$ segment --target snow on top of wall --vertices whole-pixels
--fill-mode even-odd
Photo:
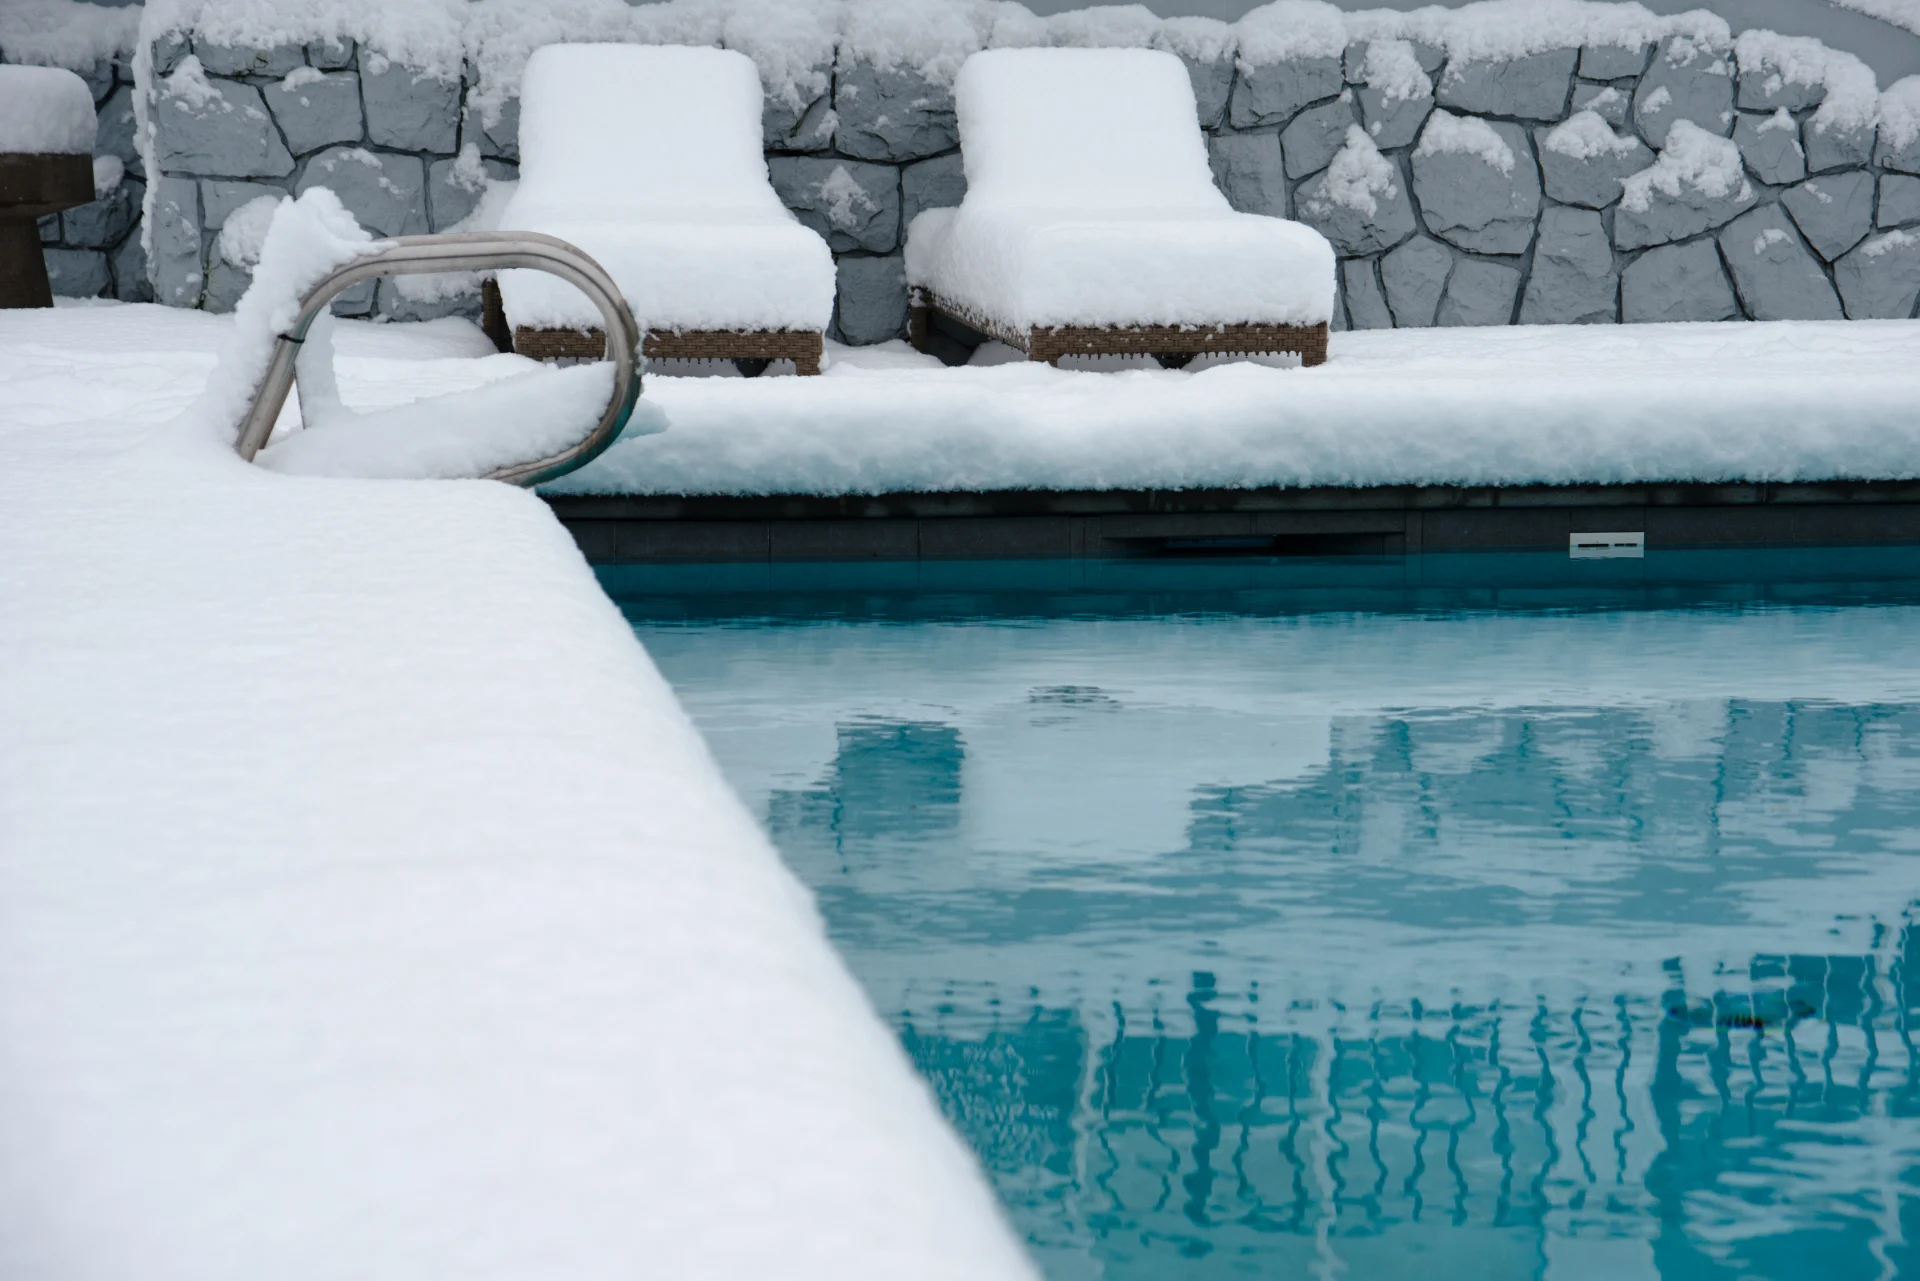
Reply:
[[[1443,109],[1435,109],[1430,115],[1421,135],[1415,154],[1422,157],[1445,153],[1475,155],[1504,174],[1511,174],[1517,160],[1512,149],[1486,121],[1476,117],[1455,116]]]
[[[1632,152],[1638,144],[1632,136],[1617,135],[1599,114],[1591,110],[1582,110],[1546,134],[1542,143],[1547,149],[1576,160],[1587,160],[1608,153],[1625,155]]]
[[[263,47],[339,39],[360,40],[412,68],[444,80],[459,79],[465,52],[465,35],[471,15],[467,0],[324,0],[147,0],[140,22],[141,40],[149,42],[171,32],[190,31],[211,43]]]
[[[0,152],[71,155],[86,155],[92,152],[96,136],[96,120],[92,95],[85,82],[71,70],[46,66],[0,65],[0,103],[5,103],[5,110],[0,112]]]
[[[1715,200],[1735,195],[1744,200],[1752,191],[1744,175],[1739,147],[1730,139],[1719,137],[1684,119],[1674,122],[1666,144],[1654,165],[1624,179],[1623,209],[1642,214],[1650,208],[1654,191],[1678,199],[1688,190]]]
[[[1340,10],[1322,0],[1276,0],[1246,14],[1237,24],[1239,65],[1244,69],[1305,57],[1340,57],[1348,41],[1346,17]]]
[[[1897,82],[1882,95],[1879,105],[1882,138],[1887,146],[1895,150],[1905,149],[1920,137],[1920,76],[1909,76]]]
[[[1199,62],[1216,62],[1233,48],[1237,35],[1235,27],[1218,19],[1184,16],[1163,20],[1153,46]]]
[[[1369,42],[1362,70],[1363,82],[1369,87],[1380,91],[1386,104],[1433,97],[1432,82],[1421,66],[1410,41],[1395,39],[1385,39]]]
[[[1815,127],[1822,130],[1837,127],[1850,131],[1873,122],[1879,92],[1874,72],[1856,56],[1832,48],[1813,38],[1783,36],[1770,31],[1748,30],[1736,37],[1734,50],[1742,77],[1761,77],[1764,85],[1776,88],[1782,84],[1825,87],[1826,95],[1814,117]]]
[[[1407,12],[1371,10],[1344,15],[1349,36],[1354,39],[1408,39],[1440,47],[1457,60],[1510,59],[1577,45],[1609,45],[1634,48],[1676,35],[1717,48],[1725,48],[1732,36],[1725,20],[1701,9],[1670,16],[1656,15],[1638,3],[1602,3],[1595,0],[1482,0],[1456,9],[1431,6]]]
[[[913,70],[933,83],[950,85],[966,58],[989,44],[1000,6],[987,0],[891,0],[885,3],[851,4],[843,8],[839,58],[842,69],[863,61],[881,70]]]
[[[9,62],[59,67],[77,71],[90,69],[102,60],[124,55],[132,50],[142,17],[139,7],[110,7],[64,0],[9,0],[0,6],[0,51]]]
[[[1391,199],[1397,194],[1395,180],[1398,170],[1381,153],[1366,131],[1356,124],[1349,126],[1344,144],[1327,168],[1324,183],[1306,202],[1311,212],[1322,214],[1340,206],[1371,218],[1377,213],[1379,198]]]
[[[1828,0],[1832,5],[1866,14],[1920,35],[1920,0]]]

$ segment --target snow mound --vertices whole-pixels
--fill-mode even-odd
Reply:
[[[125,163],[117,156],[95,156],[92,163],[95,199],[102,199],[118,189],[125,176]]]
[[[971,57],[956,79],[956,104],[969,187],[959,210],[922,213],[908,229],[907,279],[982,317],[1023,331],[1035,325],[1264,323],[1317,324],[1331,317],[1333,253],[1320,234],[1295,222],[1232,212],[1212,180],[1189,77],[1180,59],[1159,50],[997,49]],[[1081,121],[1072,147],[1062,149],[1036,120]]]
[[[1380,198],[1391,199],[1397,194],[1396,182],[1398,171],[1359,125],[1349,125],[1343,146],[1328,166],[1324,182],[1308,203],[1313,213],[1324,214],[1337,206],[1369,217],[1375,216]]]
[[[1831,48],[1817,39],[1784,36],[1768,30],[1750,30],[1740,33],[1733,45],[1741,77],[1757,77],[1772,91],[1785,84],[1825,88],[1825,96],[1814,116],[1815,128],[1853,130],[1872,124],[1880,96],[1874,71],[1853,54]]]
[[[1429,116],[1415,153],[1418,157],[1446,153],[1476,156],[1504,174],[1511,174],[1517,159],[1507,143],[1485,120],[1470,116],[1455,116],[1443,109],[1435,109]]]
[[[1714,49],[1726,49],[1731,34],[1726,21],[1701,9],[1670,16],[1657,15],[1638,3],[1611,3],[1594,0],[1481,0],[1454,8],[1431,5],[1405,12],[1379,9],[1345,14],[1345,24],[1350,40],[1405,39],[1443,48],[1452,61],[1509,60],[1577,45],[1609,45],[1635,49],[1675,35]]]
[[[1881,137],[1885,146],[1894,151],[1904,150],[1920,137],[1920,75],[1907,77],[1897,82],[1882,95],[1879,106]]]
[[[1389,105],[1401,101],[1424,99],[1433,96],[1432,82],[1419,63],[1411,42],[1399,39],[1380,39],[1369,43],[1362,71],[1364,84],[1381,91],[1383,101]]]
[[[85,82],[72,71],[53,67],[0,64],[0,153],[90,155],[95,144],[97,123],[92,96]]]
[[[62,68],[78,72],[87,72],[103,61],[126,56],[134,50],[143,13],[139,6],[117,7],[66,0],[9,0],[0,6],[0,47],[10,62]]]
[[[223,224],[217,239],[220,255],[229,264],[250,269],[259,262],[267,236],[283,198],[268,196],[261,196],[250,200],[228,215]]]
[[[540,48],[528,59],[522,93],[520,182],[501,217],[503,226],[555,235],[584,249],[612,275],[643,328],[824,331],[831,317],[837,279],[827,243],[788,212],[769,183],[762,147],[762,88],[754,63],[740,53],[706,48],[574,43]],[[598,328],[598,309],[572,285],[540,271],[511,270],[500,273],[502,299],[511,324],[547,328]]]
[[[1339,58],[1349,40],[1345,17],[1340,10],[1322,0],[1273,0],[1243,16],[1239,22],[1238,61],[1242,71],[1251,71],[1266,65],[1303,58]]]
[[[1617,135],[1599,114],[1591,110],[1582,110],[1548,132],[1541,142],[1547,149],[1576,160],[1587,160],[1606,154],[1624,155],[1632,152],[1638,144],[1632,136]]]
[[[1732,140],[1715,135],[1684,119],[1674,122],[1666,145],[1652,166],[1623,180],[1625,192],[1621,207],[1634,213],[1644,213],[1651,207],[1654,193],[1681,200],[1690,192],[1715,200],[1733,196],[1744,200],[1752,191],[1745,177],[1739,148]]]

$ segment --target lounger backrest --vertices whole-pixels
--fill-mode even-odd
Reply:
[[[956,80],[956,104],[968,187],[967,202],[1096,210],[1134,208],[1222,210],[1227,205],[1213,182],[1189,76],[1182,62],[1171,54],[1145,49],[995,49],[971,56]]]
[[[783,209],[770,185],[762,151],[762,90],[754,63],[739,52],[697,47],[609,44],[543,46],[531,55],[524,71],[519,123],[520,187],[515,200],[515,213],[578,218],[629,213]]]

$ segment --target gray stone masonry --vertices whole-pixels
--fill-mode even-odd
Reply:
[[[1398,327],[1429,327],[1433,325],[1454,263],[1454,255],[1437,241],[1421,236],[1407,241],[1381,259],[1381,275],[1388,303]]]
[[[1504,325],[1512,321],[1516,298],[1521,287],[1522,273],[1517,267],[1482,259],[1463,257],[1454,267],[1438,310],[1437,323],[1442,326]]]
[[[1899,230],[1874,235],[1835,264],[1834,277],[1849,319],[1903,319],[1915,316],[1916,299],[1920,299],[1920,233]]]
[[[1602,209],[1620,200],[1623,193],[1622,180],[1650,166],[1656,157],[1639,139],[1629,136],[1630,149],[1604,149],[1589,157],[1569,156],[1547,145],[1545,139],[1552,129],[1540,128],[1536,134],[1543,190],[1548,198],[1561,203]]]
[[[110,293],[112,283],[107,254],[98,250],[47,248],[42,251],[51,288],[56,295],[74,297],[97,297]]]
[[[1498,120],[1490,125],[1512,154],[1513,164],[1504,171],[1479,154],[1443,151],[1424,154],[1417,147],[1412,156],[1413,186],[1429,231],[1461,248],[1488,254],[1521,254],[1530,244],[1541,201],[1540,177],[1525,129],[1513,123]]]
[[[1674,121],[1685,119],[1712,133],[1728,136],[1733,126],[1734,79],[1732,59],[1725,53],[1712,51],[1681,38],[1663,40],[1646,73],[1639,80],[1632,106],[1634,120],[1642,136],[1655,148],[1663,147]]]
[[[901,224],[903,237],[914,217],[928,209],[957,207],[965,196],[966,186],[963,157],[958,151],[905,166],[901,171]]]
[[[1749,172],[1767,185],[1782,186],[1798,182],[1806,176],[1804,153],[1799,142],[1799,128],[1789,115],[1767,115],[1742,112],[1737,119],[1733,136]]]
[[[1880,177],[1876,224],[1879,228],[1890,228],[1920,222],[1920,178],[1891,174]]]
[[[772,185],[784,203],[797,214],[802,222],[823,236],[835,252],[859,250],[878,254],[890,253],[900,244],[900,171],[892,166],[813,156],[773,156],[768,164]]]
[[[1284,124],[1307,105],[1339,94],[1344,86],[1341,58],[1309,57],[1295,61],[1269,64],[1240,71],[1231,95],[1229,117],[1233,128],[1244,130]]]
[[[1278,135],[1271,132],[1249,134],[1220,134],[1208,139],[1210,162],[1216,183],[1235,210],[1284,218],[1288,211],[1288,193]]]
[[[1326,168],[1345,142],[1347,130],[1358,121],[1350,90],[1345,90],[1335,100],[1303,111],[1280,132],[1279,140],[1288,179],[1298,179]]]
[[[1738,218],[1718,234],[1721,256],[1729,269],[1745,315],[1761,320],[1826,320],[1843,318],[1839,300],[1821,267],[1778,205],[1763,205]]]
[[[949,151],[959,145],[951,89],[931,83],[915,71],[894,69],[882,70],[862,61],[838,69],[833,106],[838,119],[833,145],[844,155],[872,161],[902,162]]]
[[[1450,111],[1538,120],[1564,119],[1578,51],[1569,47],[1509,61],[1474,61],[1457,65],[1449,64],[1437,87],[1437,103]]]
[[[295,187],[296,196],[316,186],[328,186],[362,225],[381,236],[424,234],[429,230],[424,168],[417,156],[373,152],[363,148],[333,147],[312,157]]]
[[[1619,275],[1601,214],[1589,209],[1552,206],[1543,211],[1530,274],[1521,306],[1521,324],[1611,323],[1618,319]]]
[[[1860,171],[1817,176],[1783,193],[1781,201],[1801,231],[1819,254],[1831,263],[1865,238],[1872,226],[1874,203],[1874,181],[1871,175]]]
[[[897,337],[904,329],[907,317],[904,260],[898,254],[880,257],[844,256],[837,263],[837,300],[832,328],[838,340],[853,345],[868,345]]]
[[[157,165],[164,174],[231,177],[283,176],[292,172],[295,164],[278,130],[273,127],[258,89],[251,85],[211,79],[212,98],[202,100],[162,88],[152,109]]]
[[[1621,279],[1621,319],[1628,323],[1728,320],[1740,317],[1737,301],[1723,269],[1717,244],[1710,238],[1652,249],[1626,266]]]
[[[425,74],[363,47],[359,52],[358,61],[368,140],[377,145],[406,151],[450,153],[457,149],[460,116],[461,84]]]
[[[1375,261],[1371,259],[1350,259],[1341,264],[1341,276],[1350,328],[1355,330],[1392,328],[1393,320],[1375,273]]]
[[[359,142],[365,130],[358,74],[350,71],[315,72],[309,77],[284,81],[265,89],[264,98],[292,153],[303,156],[328,145]]]
[[[1412,46],[1432,93],[1393,101],[1367,82],[1367,47],[1242,69],[1231,47],[1212,60],[1185,59],[1216,183],[1236,210],[1302,219],[1336,246],[1340,326],[1600,322],[1790,316],[1911,314],[1920,279],[1920,145],[1895,148],[1872,129],[1820,131],[1812,121],[1823,90],[1789,83],[1771,67],[1741,77],[1727,51],[1672,38],[1657,46],[1557,48],[1512,61],[1449,60],[1439,47]],[[455,163],[462,143],[476,144],[490,182],[514,177],[520,104],[509,98],[489,126],[473,103],[474,79],[439,81],[348,40],[254,50],[165,37],[154,45],[153,67],[164,78],[194,52],[211,93],[155,91],[152,255],[140,246],[141,167],[126,60],[106,60],[85,73],[100,112],[100,154],[119,156],[129,176],[118,191],[42,226],[67,286],[133,298],[153,294],[172,305],[231,306],[248,279],[213,247],[222,222],[247,199],[326,184],[379,235],[446,229],[470,214],[481,194],[471,162]],[[908,223],[921,211],[958,204],[966,187],[950,90],[902,67],[883,71],[841,50],[812,70],[820,89],[764,104],[763,141],[775,190],[800,219],[826,237],[839,263],[834,335],[858,343],[898,336],[905,321],[900,255]],[[1750,189],[1710,199],[1688,186],[1631,211],[1621,203],[1623,180],[1650,167],[1679,118],[1735,141]],[[1515,157],[1510,171],[1469,153],[1414,154],[1436,107],[1489,124]],[[1581,109],[1596,112],[1629,145],[1582,160],[1553,151],[1543,141],[1554,127]],[[473,298],[425,307],[368,284],[342,297],[336,312],[409,316],[478,308]],[[1388,165],[1389,184],[1365,148],[1342,160],[1342,183],[1329,187],[1329,172],[1356,122]]]

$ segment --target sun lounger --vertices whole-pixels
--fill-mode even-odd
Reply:
[[[541,232],[571,242],[601,263],[619,286],[645,335],[642,351],[651,358],[728,359],[752,374],[774,359],[792,359],[802,374],[817,374],[835,296],[835,268],[827,244],[786,210],[770,185],[762,152],[762,90],[754,64],[740,53],[705,48],[586,44],[541,47],[528,60],[522,84],[519,186],[502,216],[503,228]],[[598,310],[578,290],[551,275],[514,269],[499,274],[497,325],[510,331],[514,350],[531,357],[602,357]]]
[[[928,351],[941,316],[1051,362],[1070,354],[1150,354],[1174,368],[1205,352],[1295,352],[1310,366],[1324,361],[1334,296],[1334,253],[1325,238],[1299,222],[1234,212],[1212,180],[1189,77],[1176,56],[1146,50],[1010,49],[976,53],[960,70],[955,92],[968,187],[960,207],[922,212],[909,227],[905,266],[911,290],[910,337]]]

